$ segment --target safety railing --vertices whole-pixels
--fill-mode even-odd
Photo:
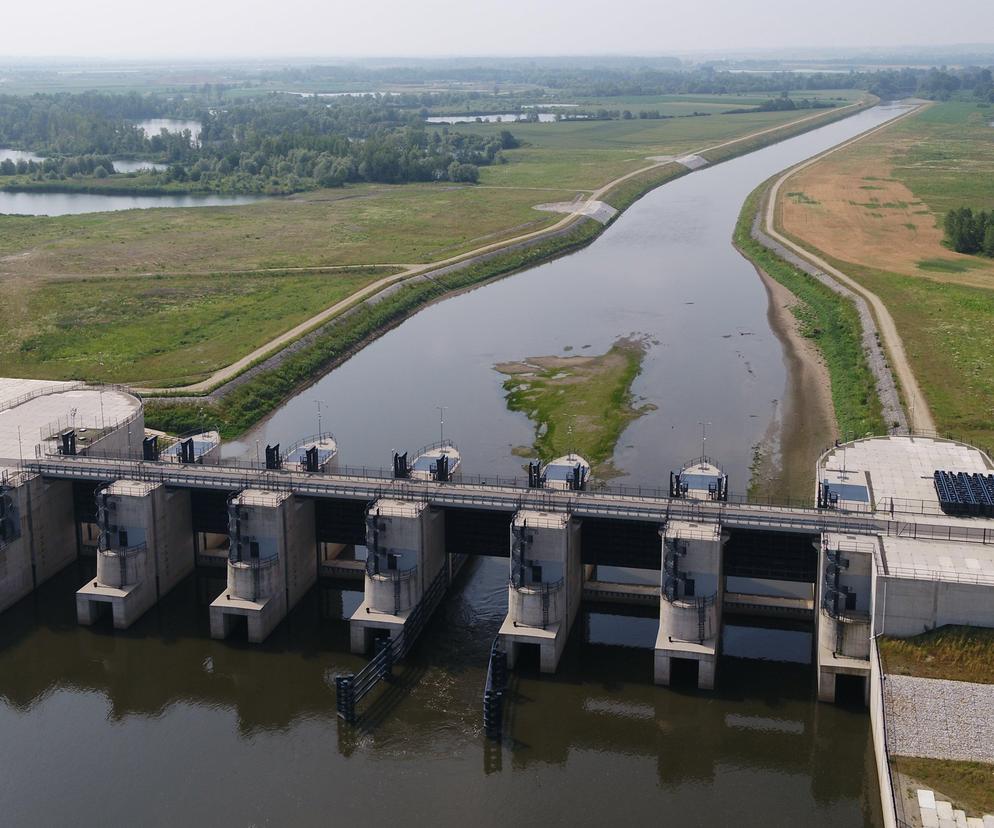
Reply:
[[[516,626],[539,627],[544,630],[553,622],[558,623],[562,618],[561,595],[566,581],[563,577],[556,581],[528,584],[518,583],[512,578],[508,582],[512,590],[510,612]]]
[[[483,723],[485,735],[492,740],[499,740],[502,734],[503,722],[504,697],[507,685],[508,674],[507,655],[501,646],[500,638],[498,635],[492,643],[483,695]]]
[[[147,543],[143,542],[126,548],[109,549],[105,548],[98,548],[98,575],[97,580],[101,585],[122,588],[129,584],[137,582],[140,575],[137,571],[133,571],[129,578],[128,567],[131,562],[134,570],[134,561],[147,550]],[[119,570],[115,573],[119,579],[117,584],[109,583],[105,575],[109,574],[105,568],[109,565]]]
[[[412,587],[418,572],[418,567],[414,566],[406,569],[398,569],[394,570],[384,569],[375,570],[369,564],[375,560],[376,556],[371,554],[367,560],[366,571],[372,581],[389,585],[393,601],[393,614],[397,615],[408,607],[413,600]],[[407,599],[406,606],[403,597],[405,590]]]
[[[336,705],[338,715],[351,725],[358,721],[357,706],[380,682],[389,678],[392,674],[393,665],[404,657],[413,645],[443,595],[448,584],[448,566],[443,566],[425,593],[418,605],[407,618],[399,634],[389,639],[378,639],[375,656],[357,673],[336,676]]]
[[[30,391],[24,393],[16,397],[4,400],[0,404],[0,412],[8,410],[19,406],[34,399],[41,397],[80,389],[85,387],[85,383],[78,381],[61,383],[56,386],[46,386]]]
[[[140,462],[54,457],[24,463],[23,468],[50,476],[93,480],[127,478],[163,482],[169,485],[219,489],[262,488],[314,496],[365,499],[389,497],[446,505],[506,510],[531,509],[566,511],[582,517],[608,517],[660,522],[670,519],[719,522],[724,525],[808,532],[836,532],[846,534],[876,534],[923,539],[994,543],[994,526],[980,526],[965,518],[925,523],[898,521],[878,517],[862,509],[820,510],[783,505],[688,500],[670,497],[664,491],[652,496],[640,486],[580,492],[537,490],[512,484],[521,478],[501,479],[501,486],[463,481],[453,484],[440,484],[430,481],[393,480],[392,473],[381,476],[357,475],[352,469],[333,473],[296,473],[285,471],[246,470],[241,466],[181,466],[159,462]]]

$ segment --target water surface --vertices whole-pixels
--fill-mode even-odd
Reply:
[[[667,485],[669,472],[702,453],[702,423],[709,423],[703,452],[717,458],[730,474],[732,492],[745,492],[754,448],[776,422],[787,379],[782,346],[767,323],[768,296],[752,265],[735,251],[730,240],[743,201],[756,186],[777,172],[902,113],[902,106],[878,107],[754,153],[680,178],[651,192],[626,211],[596,242],[578,252],[429,307],[377,340],[276,411],[273,416],[227,452],[254,456],[255,441],[288,443],[315,431],[318,399],[322,402],[323,424],[336,432],[343,461],[351,465],[388,466],[392,450],[414,449],[438,437],[438,406],[445,406],[446,433],[461,447],[464,474],[520,476],[522,460],[510,450],[531,444],[534,427],[524,414],[507,411],[498,363],[551,354],[603,354],[620,336],[643,335],[651,342],[633,389],[639,400],[657,407],[627,427],[613,455],[622,482],[648,486]]]
[[[230,206],[250,203],[261,200],[265,196],[245,195],[180,194],[160,195],[109,195],[82,193],[36,192],[10,192],[0,190],[0,214],[44,215],[53,216],[137,209]]]

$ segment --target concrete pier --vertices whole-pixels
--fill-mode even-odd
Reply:
[[[368,553],[365,572],[365,598],[350,620],[350,638],[352,653],[366,653],[378,631],[385,631],[391,638],[399,635],[412,611],[420,602],[433,581],[448,563],[445,548],[445,532],[444,513],[425,504],[389,499],[380,499],[368,511],[366,542]]]
[[[77,558],[77,550],[73,506],[72,485],[69,481],[47,480],[38,475],[9,471],[0,476],[0,613],[18,601]]]
[[[511,574],[509,586],[509,611],[499,633],[505,644],[509,666],[513,667],[523,645],[538,646],[540,672],[551,673],[556,670],[578,610],[582,593],[583,567],[581,559],[580,522],[567,514],[550,512],[523,510],[514,515],[511,526]]]
[[[715,522],[702,523],[670,521],[663,532],[663,566],[661,577],[660,621],[654,656],[654,680],[656,684],[670,685],[673,659],[689,660],[697,663],[697,681],[699,689],[713,689],[719,645],[723,596],[722,559],[723,539],[720,526]]]
[[[317,580],[317,567],[313,501],[284,492],[248,489],[232,497],[229,506],[230,551],[227,566],[227,587],[210,606],[211,636],[223,639],[233,632],[240,619],[245,618],[248,640],[253,643],[262,642]]]
[[[870,669],[870,636],[871,582],[875,544],[866,541],[858,542],[854,536],[825,533],[819,558],[816,610],[817,661],[817,692],[820,701],[832,702],[836,701],[836,681],[838,675],[854,676],[864,681],[864,694],[868,700]]]
[[[102,610],[111,609],[115,629],[126,629],[194,569],[194,548],[191,524],[190,494],[188,490],[168,489],[161,484],[119,479],[96,492],[99,535],[96,578],[82,586],[76,593],[77,620],[80,624],[89,625],[96,621]]]

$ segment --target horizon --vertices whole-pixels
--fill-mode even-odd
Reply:
[[[311,0],[285,0],[274,17],[270,5],[259,0],[213,0],[207,3],[179,0],[166,18],[154,8],[135,6],[122,0],[106,0],[98,14],[71,0],[54,0],[45,11],[58,25],[38,28],[35,11],[16,6],[4,17],[10,31],[19,32],[15,41],[6,45],[6,61],[95,61],[103,63],[164,60],[212,62],[244,60],[480,59],[546,57],[665,57],[847,51],[886,54],[899,50],[994,49],[994,43],[973,43],[978,31],[994,31],[994,5],[980,0],[952,0],[940,20],[926,3],[883,0],[868,9],[856,0],[839,0],[829,8],[807,11],[785,0],[744,4],[730,0],[718,0],[709,8],[706,25],[695,26],[675,3],[622,0],[607,14],[591,5],[549,0],[537,8],[518,1],[497,12],[454,0],[431,0],[416,7],[390,0],[349,8],[327,8]],[[449,47],[456,42],[473,46]]]

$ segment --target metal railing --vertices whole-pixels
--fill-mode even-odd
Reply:
[[[506,690],[508,674],[507,655],[500,645],[499,634],[492,643],[483,695],[483,723],[485,735],[492,740],[499,740],[502,734],[503,722],[504,695]]]
[[[93,480],[126,478],[162,482],[172,486],[221,489],[260,488],[318,497],[337,497],[367,500],[388,497],[452,506],[514,511],[524,509],[563,511],[582,517],[604,517],[660,522],[673,519],[696,521],[716,521],[724,525],[816,533],[877,534],[920,539],[994,543],[994,526],[976,526],[973,519],[959,518],[952,522],[921,523],[892,520],[873,516],[866,508],[829,510],[765,504],[684,500],[670,497],[661,490],[638,487],[618,487],[582,492],[527,489],[527,481],[520,478],[501,479],[501,487],[485,483],[394,480],[391,472],[379,477],[347,470],[334,473],[306,473],[247,469],[239,465],[189,467],[160,462],[104,461],[82,457],[69,458],[61,457],[24,462],[23,469],[51,476]]]
[[[336,676],[336,704],[338,715],[350,724],[355,724],[358,720],[356,707],[379,683],[392,675],[393,665],[408,653],[439,602],[448,585],[449,572],[447,564],[442,569],[432,582],[419,603],[407,618],[399,634],[389,639],[380,639],[374,656],[358,673]]]
[[[30,391],[13,398],[8,399],[0,402],[0,412],[11,409],[37,398],[54,394],[76,390],[86,387],[86,384],[80,381],[74,381],[66,383],[62,383],[58,386],[47,386]]]
[[[407,569],[386,570],[382,569],[376,570],[370,565],[376,558],[375,554],[370,554],[366,563],[366,571],[371,580],[392,583],[393,587],[394,615],[398,615],[402,610],[401,594],[403,585],[407,584],[414,580],[418,572],[417,565]]]
[[[144,542],[125,548],[114,549],[98,548],[98,555],[116,558],[119,566],[120,587],[122,588],[131,583],[127,577],[127,562],[135,558],[140,554],[147,550],[147,543]]]

